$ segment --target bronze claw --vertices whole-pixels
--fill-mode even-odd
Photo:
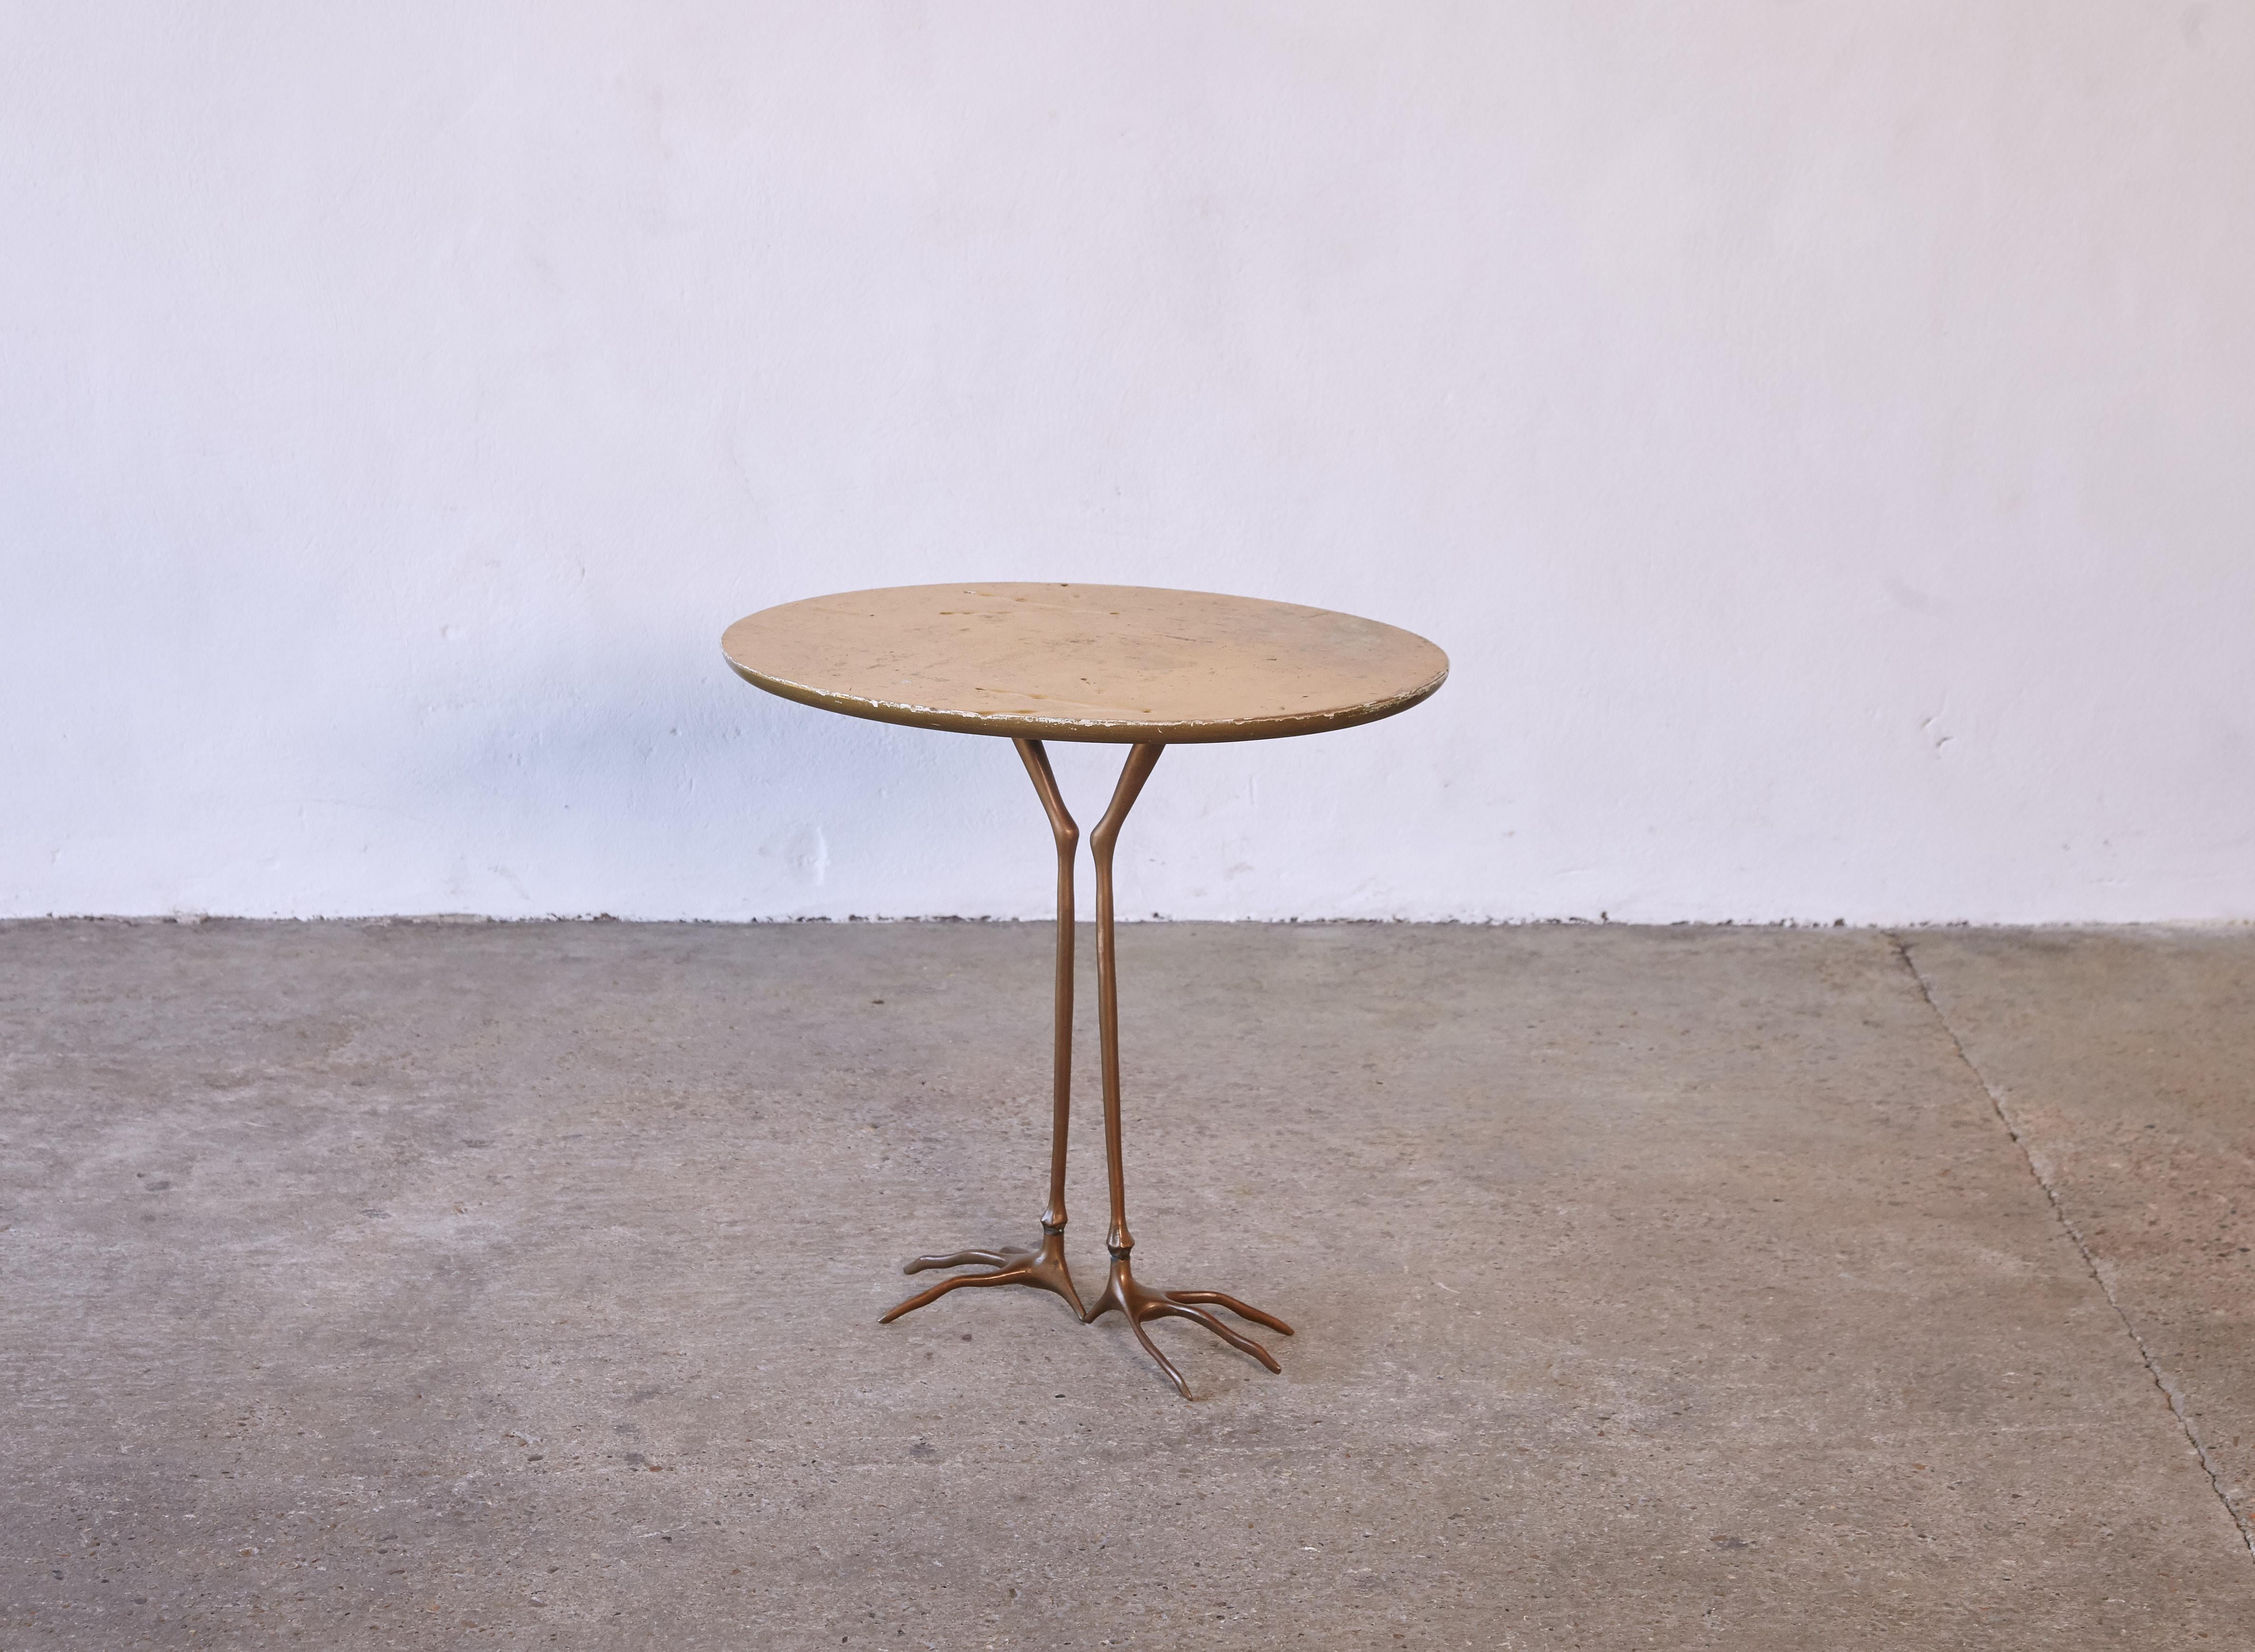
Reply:
[[[1186,1318],[1205,1326],[1233,1347],[1254,1357],[1272,1373],[1281,1373],[1281,1365],[1262,1345],[1240,1333],[1199,1304],[1211,1303],[1225,1307],[1242,1318],[1287,1335],[1294,1334],[1290,1326],[1281,1319],[1224,1294],[1206,1290],[1156,1291],[1135,1281],[1127,1252],[1115,1250],[1106,1288],[1084,1318],[1088,1324],[1115,1309],[1125,1317],[1139,1342],[1187,1401],[1195,1398],[1177,1368],[1156,1346],[1143,1329],[1144,1320],[1170,1317]]]
[[[1077,1316],[1086,1318],[1064,1259],[1062,1230],[1044,1231],[1038,1250],[1008,1248],[997,1250],[966,1250],[951,1254],[922,1255],[905,1265],[903,1272],[912,1274],[929,1269],[974,1265],[994,1269],[988,1273],[955,1275],[899,1304],[880,1318],[882,1325],[925,1305],[959,1287],[1021,1284],[1050,1290],[1064,1298]]]

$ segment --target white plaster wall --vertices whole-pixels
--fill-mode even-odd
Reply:
[[[2255,917],[2255,6],[2107,0],[1465,4],[730,3],[6,4],[0,40],[0,913],[1038,914],[1050,889],[1046,826],[1006,744],[854,723],[763,698],[723,671],[716,638],[738,614],[823,590],[961,577],[1106,580],[1221,588],[1365,612],[1432,636],[1456,660],[1441,696],[1397,721],[1306,741],[1170,753],[1128,829],[1122,903],[1137,914],[1872,921]],[[1113,753],[1061,750],[1066,787],[1092,817]]]

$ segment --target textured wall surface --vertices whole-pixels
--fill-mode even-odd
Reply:
[[[1269,748],[1177,751],[1161,766],[1123,847],[1126,907],[1175,916],[2006,920],[2255,917],[2255,10],[2185,4],[1500,5],[618,4],[101,4],[0,11],[0,913],[584,913],[685,917],[1038,912],[1050,889],[1045,825],[1007,747],[850,723],[764,699],[724,673],[716,638],[736,615],[822,590],[954,577],[1088,580],[1221,588],[1357,610],[1431,635],[1457,661],[1443,695],[1396,723]],[[1085,815],[1109,781],[1093,750],[1059,764]]]

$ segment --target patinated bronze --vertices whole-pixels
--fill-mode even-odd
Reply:
[[[1134,1241],[1126,1219],[1113,880],[1113,849],[1125,819],[1164,749],[1159,744],[1138,744],[1132,749],[1107,811],[1091,835],[1095,868],[1099,1042],[1110,1217],[1107,1244],[1112,1263],[1106,1290],[1084,1317],[1090,1323],[1109,1311],[1120,1311],[1143,1347],[1186,1399],[1194,1397],[1177,1368],[1163,1354],[1142,1328],[1145,1319],[1179,1317],[1201,1325],[1276,1373],[1282,1368],[1266,1348],[1231,1328],[1198,1304],[1214,1304],[1285,1335],[1293,1334],[1289,1324],[1226,1295],[1211,1291],[1155,1291],[1133,1278],[1130,1259]]]
[[[986,1266],[995,1272],[954,1276],[897,1304],[880,1318],[885,1324],[962,1286],[1024,1284],[1050,1290],[1064,1298],[1078,1316],[1087,1317],[1071,1277],[1063,1248],[1067,1218],[1064,1193],[1070,1114],[1071,1038],[1075,967],[1074,946],[1074,868],[1079,831],[1064,805],[1042,742],[1021,738],[1014,742],[1050,818],[1057,851],[1057,939],[1053,1049],[1053,1135],[1048,1203],[1041,1221],[1043,1239],[1035,1251],[1015,1248],[919,1256],[906,1265],[905,1273],[966,1266]]]
[[[1074,981],[1072,876],[1079,831],[1066,809],[1041,742],[1022,738],[1015,742],[1050,819],[1058,853],[1057,962],[1053,1057],[1053,1135],[1050,1196],[1037,1251],[1015,1248],[918,1256],[903,1271],[977,1266],[990,1272],[955,1276],[892,1308],[880,1320],[886,1324],[960,1287],[1021,1284],[1048,1290],[1064,1297],[1087,1324],[1115,1309],[1125,1317],[1140,1343],[1186,1399],[1193,1397],[1179,1370],[1162,1353],[1142,1327],[1151,1318],[1178,1317],[1201,1325],[1275,1372],[1282,1369],[1266,1348],[1228,1326],[1200,1304],[1213,1304],[1288,1336],[1292,1328],[1282,1320],[1217,1291],[1154,1291],[1134,1280],[1130,1262],[1133,1242],[1125,1208],[1113,872],[1113,854],[1121,826],[1165,748],[1155,742],[1133,746],[1111,802],[1090,838],[1096,871],[1096,917],[1101,1079],[1110,1214],[1107,1246],[1112,1260],[1106,1287],[1093,1306],[1084,1310],[1070,1276],[1062,1246],[1066,1222],[1064,1192],[1070,1112],[1071,1036]]]

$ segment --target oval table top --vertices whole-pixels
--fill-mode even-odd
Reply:
[[[1333,611],[1268,601],[1151,587],[1062,584],[995,583],[893,587],[818,597],[771,608],[738,621],[723,634],[723,652],[736,672],[761,688],[810,706],[889,722],[1002,736],[1087,742],[1188,743],[1271,738],[1351,727],[1401,712],[1432,694],[1447,677],[1447,656],[1409,631]]]

